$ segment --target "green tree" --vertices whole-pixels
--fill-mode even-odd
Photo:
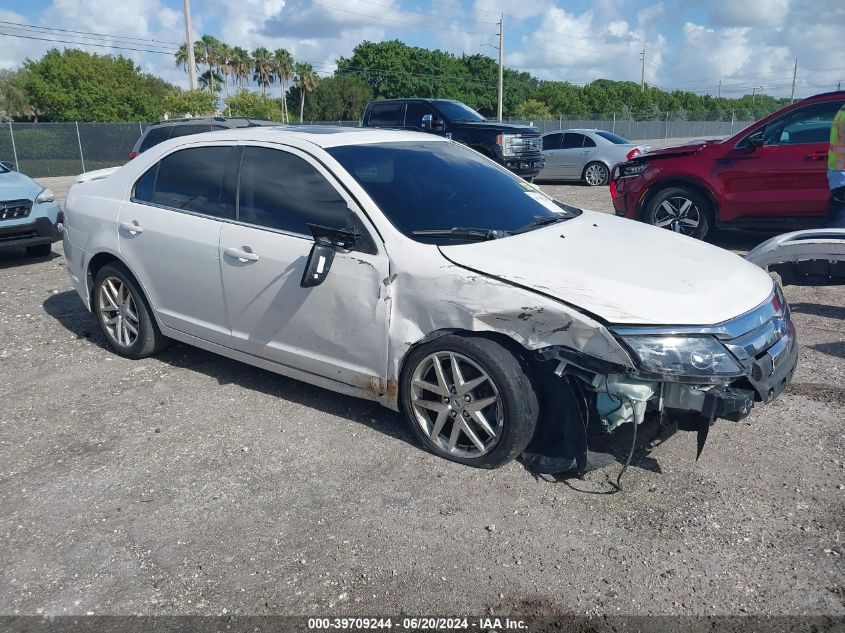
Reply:
[[[254,61],[247,50],[241,47],[235,46],[233,49],[233,56],[232,63],[235,80],[236,91],[246,86],[252,73],[252,69],[254,65]]]
[[[269,50],[263,47],[259,47],[252,52],[254,68],[253,80],[257,82],[262,87],[262,94],[266,94],[266,90],[269,85],[273,81],[274,73],[272,61],[272,56]]]
[[[281,121],[282,117],[282,111],[279,102],[272,99],[265,94],[259,93],[246,89],[242,89],[230,97],[226,98],[225,103],[233,116],[243,116],[251,118],[275,121]]]
[[[295,69],[296,75],[296,82],[300,95],[300,122],[303,121],[305,100],[307,93],[313,91],[319,83],[319,77],[312,67],[310,63],[304,62],[296,63]]]
[[[335,121],[340,120],[360,120],[367,103],[372,100],[372,89],[361,77],[339,75],[322,79],[307,100],[304,111],[305,120]],[[292,95],[298,102],[300,92],[299,88],[294,88]]]
[[[0,119],[4,120],[33,119],[37,121],[38,111],[33,107],[25,90],[25,71],[0,70]]]
[[[176,88],[159,78],[145,74],[130,60],[120,56],[100,55],[72,49],[58,50],[53,48],[38,61],[27,60],[24,64],[25,71],[21,85],[32,107],[49,121],[146,121],[158,119],[163,112],[163,98]]]
[[[198,85],[200,89],[208,90],[213,97],[218,94],[224,81],[223,77],[216,71],[212,70],[207,70],[198,77]]]
[[[207,68],[206,73],[210,77],[212,72],[219,72],[219,67],[221,52],[223,45],[221,41],[214,37],[209,35],[203,35],[194,45],[195,51],[195,55],[198,54],[198,58],[201,59]],[[210,90],[214,87],[214,82],[207,82],[206,85]]]
[[[176,90],[165,96],[163,103],[165,112],[174,118],[192,116],[213,115],[216,109],[216,95],[203,90]]]
[[[541,101],[534,99],[527,99],[518,105],[515,110],[516,116],[522,119],[540,120],[551,118],[551,113],[547,105]]]
[[[290,52],[285,49],[277,49],[272,56],[272,69],[279,81],[280,89],[280,98],[282,102],[284,122],[289,122],[289,118],[287,104],[287,97],[288,83],[293,77],[295,73],[295,65],[294,60]]]

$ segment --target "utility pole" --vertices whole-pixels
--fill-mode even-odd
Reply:
[[[645,61],[646,47],[644,43],[643,49],[640,55],[641,55],[641,92],[644,92],[644,71]]]
[[[793,75],[792,83],[792,87],[790,101],[792,103],[794,102],[795,88],[797,73],[797,67],[798,61],[796,57],[795,61]]]
[[[498,93],[497,114],[497,118],[500,123],[502,121],[503,107],[503,27],[504,17],[501,13],[499,24],[499,45],[498,49],[499,55]]]
[[[189,81],[189,90],[197,90],[196,66],[194,53],[191,22],[190,0],[183,0],[186,36],[187,58],[187,62]]]
[[[754,86],[756,87],[752,87],[752,102],[755,102],[756,98],[756,93],[758,90],[762,90],[762,86]]]
[[[721,89],[722,81],[721,79],[719,80],[718,89],[717,98],[721,98]]]

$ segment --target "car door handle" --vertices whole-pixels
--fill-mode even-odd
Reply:
[[[143,233],[143,228],[139,225],[137,221],[134,220],[131,222],[124,221],[119,223],[119,229],[132,233],[133,235]]]
[[[224,250],[224,254],[229,257],[238,259],[242,261],[257,261],[261,258],[259,255],[253,252],[243,250],[235,248],[227,248]]]
[[[809,159],[812,160],[820,160],[827,159],[828,157],[828,152],[817,152],[819,153],[810,154],[805,157]]]

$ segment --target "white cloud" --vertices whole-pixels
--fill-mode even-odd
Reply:
[[[743,27],[781,27],[790,10],[790,0],[719,0],[711,4],[711,21],[714,26]]]

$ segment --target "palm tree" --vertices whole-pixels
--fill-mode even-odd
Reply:
[[[217,38],[209,35],[203,35],[195,44],[195,50],[199,52],[199,56],[204,62],[207,67],[208,72],[216,71],[218,67],[220,58],[220,51],[223,45]],[[208,84],[210,86],[214,83],[212,82]]]
[[[289,119],[286,96],[288,83],[294,75],[295,69],[295,65],[292,55],[286,49],[277,49],[273,54],[273,69],[280,82],[280,97],[282,101],[283,113],[283,120],[289,123]]]
[[[233,73],[235,77],[236,88],[239,89],[246,85],[252,73],[253,64],[253,60],[248,51],[241,47],[235,46],[232,51],[233,59]]]
[[[262,88],[262,94],[266,94],[266,89],[273,80],[274,74],[272,63],[272,57],[270,51],[264,47],[259,47],[252,52],[254,67],[254,71],[253,80],[257,82]]]
[[[198,84],[200,89],[208,89],[210,92],[215,93],[219,92],[224,79],[219,73],[213,70],[207,70],[198,77]]]
[[[234,74],[234,51],[232,47],[222,42],[219,50],[218,67],[219,72],[223,75],[226,93],[227,98],[230,94],[229,87],[229,77]]]
[[[300,122],[303,122],[305,97],[307,92],[313,91],[317,86],[319,82],[319,77],[313,69],[310,63],[304,62],[298,62],[295,67],[297,78],[296,82],[300,92],[301,101],[300,106]]]

